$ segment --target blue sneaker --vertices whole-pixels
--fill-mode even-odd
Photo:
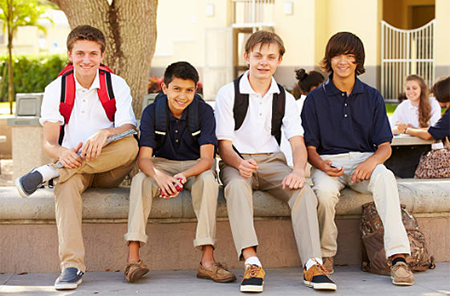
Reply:
[[[56,290],[71,290],[75,289],[79,286],[78,285],[82,283],[82,277],[84,273],[78,269],[74,267],[69,267],[64,269],[60,276],[59,276],[55,282],[54,286]]]
[[[39,188],[43,185],[43,178],[42,174],[34,169],[28,173],[20,177],[15,180],[15,185],[20,195],[24,198],[28,197],[32,194]]]

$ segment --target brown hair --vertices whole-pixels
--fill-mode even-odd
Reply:
[[[246,52],[248,56],[250,53],[254,48],[257,44],[260,44],[260,48],[267,44],[267,45],[274,44],[278,45],[280,57],[284,55],[285,51],[284,43],[283,42],[281,38],[276,34],[272,32],[262,30],[254,33],[250,36],[246,43],[245,48],[245,52]]]
[[[299,69],[295,71],[296,75],[296,79],[299,80],[294,88],[294,96],[296,99],[300,97],[301,94],[306,95],[310,92],[313,87],[317,87],[318,86],[324,82],[324,77],[321,73],[316,71],[312,71],[306,72],[306,70],[304,69]]]
[[[427,85],[423,78],[418,75],[409,75],[406,79],[405,84],[409,81],[416,81],[419,85],[421,89],[420,96],[418,111],[419,111],[419,123],[420,127],[424,128],[429,126],[429,121],[431,117],[431,106],[429,98],[428,86]]]
[[[331,65],[331,59],[336,56],[343,54],[351,54],[355,55],[355,64],[357,64],[356,71],[356,75],[360,75],[365,73],[364,63],[365,59],[365,53],[363,44],[359,37],[352,33],[348,32],[339,32],[332,36],[328,42],[326,48],[324,57],[321,62],[322,69],[328,73],[332,73],[333,71]]]
[[[434,96],[439,102],[444,103],[450,102],[450,76],[447,77],[442,79],[438,81],[432,86],[431,91],[432,92]]]
[[[67,38],[67,47],[68,51],[72,51],[73,46],[76,41],[81,40],[95,41],[99,44],[101,49],[101,53],[105,52],[106,43],[104,34],[98,29],[94,27],[87,25],[82,25],[74,28],[69,34]]]

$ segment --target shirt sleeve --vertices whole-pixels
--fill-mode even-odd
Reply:
[[[112,75],[113,83],[113,89],[115,97],[116,103],[116,112],[114,116],[114,126],[119,127],[125,124],[129,124],[137,126],[137,122],[132,108],[132,99],[129,86],[127,84],[124,79],[116,75]]]
[[[61,78],[58,78],[51,83],[45,88],[42,105],[41,106],[41,117],[39,121],[42,126],[45,122],[52,122],[54,123],[59,122],[62,126],[65,121],[59,110],[60,105],[61,87]]]
[[[145,108],[142,114],[140,125],[140,134],[139,147],[149,147],[155,149],[156,147],[155,129],[154,125],[155,107],[154,102]]]
[[[442,117],[435,125],[430,127],[428,131],[432,136],[435,140],[441,140],[446,137],[450,137],[450,113],[449,108]]]
[[[225,140],[234,141],[234,131],[235,123],[233,114],[234,94],[234,88],[229,85],[226,85],[220,89],[216,96],[215,110],[216,128],[216,135],[218,140]]]
[[[214,112],[211,106],[206,103],[201,103],[201,110],[200,114],[201,122],[201,134],[198,140],[199,146],[209,144],[217,145],[217,140],[215,132],[216,130],[216,124],[214,116]]]
[[[441,116],[441,108],[439,104],[435,98],[431,98],[430,102],[431,104],[432,109],[431,111],[430,126],[432,126],[434,125],[440,120]]]
[[[299,108],[298,108],[294,98],[291,94],[285,91],[286,95],[285,114],[283,118],[283,123],[282,127],[287,140],[295,136],[304,136],[304,131],[302,125],[302,120],[301,120]]]
[[[372,135],[372,142],[378,146],[379,145],[386,142],[392,142],[393,135],[390,126],[387,114],[385,105],[384,100],[381,95],[377,90],[376,93],[376,101],[374,115],[374,121],[373,119],[374,125]]]
[[[306,146],[310,146],[319,147],[320,142],[319,140],[320,134],[317,115],[315,111],[315,104],[314,97],[311,93],[306,97],[301,113],[301,117],[302,123],[304,130],[304,134],[305,142]]]

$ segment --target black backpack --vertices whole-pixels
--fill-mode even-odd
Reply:
[[[279,94],[274,93],[273,96],[272,112],[271,131],[271,135],[275,136],[275,137],[279,145],[281,142],[281,133],[282,121],[285,113],[286,97],[285,91],[284,87],[279,84],[277,84],[279,88],[280,92]],[[246,116],[249,104],[249,94],[241,94],[239,91],[239,83],[243,75],[242,75],[234,81],[235,95],[233,110],[235,125],[235,129],[233,130],[238,130],[241,126]]]
[[[169,128],[169,109],[167,101],[167,97],[163,92],[157,95],[154,103],[155,105],[155,130],[157,146],[155,150],[159,149],[164,143],[167,137],[167,133]],[[200,114],[199,110],[200,106],[200,101],[205,101],[197,94],[195,94],[194,98],[190,105],[186,109],[187,113],[186,115],[187,127],[193,139],[198,142],[201,133],[200,124]]]

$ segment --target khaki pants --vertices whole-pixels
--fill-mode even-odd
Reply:
[[[54,188],[55,198],[55,214],[58,231],[59,247],[59,254],[62,269],[69,267],[75,267],[85,272],[84,256],[85,252],[82,234],[82,204],[81,193],[90,187],[116,187],[121,183],[125,176],[133,168],[138,151],[138,145],[136,140],[132,137],[127,137],[115,142],[114,142],[103,148],[101,154],[97,159],[88,162],[83,161],[81,167],[74,169],[69,169],[65,168],[59,169],[60,175],[57,183]]]
[[[218,185],[215,175],[215,164],[212,169],[205,171],[197,176],[193,176],[188,179],[183,188],[191,192],[193,207],[198,221],[194,243],[194,247],[200,249],[204,245],[215,245],[216,225],[216,216],[218,193]],[[160,190],[155,180],[140,171],[132,180],[130,195],[130,205],[128,221],[128,232],[124,235],[126,242],[135,241],[139,241],[141,247],[147,242],[146,227],[149,215],[151,210],[153,197],[154,198],[160,195]],[[171,176],[184,171],[196,164],[198,160],[182,161],[171,160],[155,157],[151,159],[157,169]]]
[[[387,257],[397,254],[410,254],[410,245],[401,218],[400,205],[397,184],[393,173],[383,165],[378,165],[373,172],[370,179],[362,182],[351,184],[351,176],[357,167],[374,153],[368,153],[352,152],[348,153],[335,155],[323,155],[322,159],[332,161],[334,166],[340,167],[344,166],[344,174],[340,177],[331,177],[322,171],[313,167],[311,177],[314,184],[313,188],[317,196],[319,202],[318,211],[321,239],[322,255],[325,257],[333,257],[337,251],[337,237],[338,233],[335,221],[335,207],[339,200],[341,190],[346,186],[360,193],[372,193],[376,207],[384,226],[384,244]]]
[[[257,154],[243,154],[244,159],[252,158],[257,162],[258,168],[249,179],[240,176],[239,171],[233,167],[229,166],[222,162],[220,164],[220,177],[225,186],[225,196],[227,203],[228,215],[235,245],[239,260],[243,260],[242,250],[249,247],[255,247],[259,245],[254,227],[253,216],[253,190],[261,190],[266,191],[275,197],[288,203],[291,210],[291,216],[294,234],[296,239],[297,247],[301,260],[304,264],[311,258],[321,258],[317,212],[317,199],[312,190],[306,183],[303,188],[298,190],[282,189],[281,182],[292,170],[287,166],[285,156],[281,151],[277,153]]]

